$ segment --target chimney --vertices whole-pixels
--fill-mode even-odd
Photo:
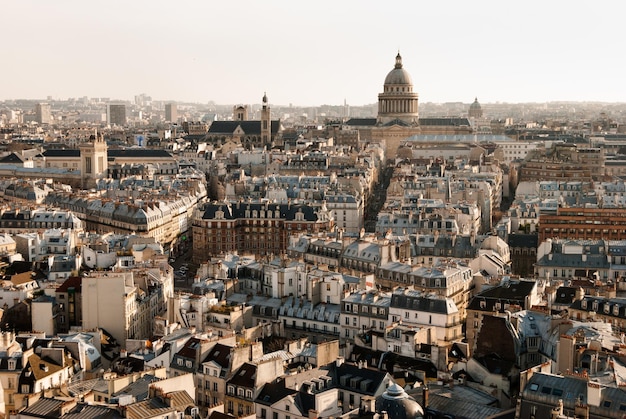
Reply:
[[[578,301],[583,300],[585,296],[585,292],[583,288],[581,287],[579,287],[576,291],[576,298],[575,296],[576,301]]]
[[[563,400],[559,398],[557,405],[552,409],[551,414],[551,419],[559,419],[563,414]]]
[[[587,382],[587,404],[593,406],[600,406],[602,395],[602,388],[600,384],[593,382]]]
[[[589,407],[586,403],[585,405],[581,400],[578,400],[575,405],[574,414],[576,418],[585,419],[589,419]]]
[[[375,412],[375,397],[369,396],[365,396],[361,398],[361,409],[366,413],[371,413]]]
[[[427,408],[429,403],[429,390],[427,386],[424,386],[423,391],[423,400],[422,405],[423,408]]]

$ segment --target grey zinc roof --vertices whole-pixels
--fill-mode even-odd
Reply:
[[[37,417],[44,417],[53,413],[57,411],[66,403],[65,401],[49,398],[41,398],[20,413],[24,415],[29,415]]]
[[[151,383],[161,380],[155,376],[147,374],[140,378],[136,381],[116,392],[111,396],[132,395],[136,401],[141,401],[147,398],[149,393],[149,387]]]
[[[564,376],[541,373],[536,373],[532,375],[522,393],[523,401],[521,407],[521,417],[530,417],[531,402],[537,407],[536,417],[550,417],[551,407],[556,405],[559,400],[563,400],[564,408],[569,411],[574,411],[575,405],[579,398],[584,404],[588,403],[588,380],[572,376]],[[600,385],[601,389],[600,405],[588,404],[591,417],[622,417],[626,411],[626,392],[614,387],[607,387]]]
[[[305,221],[317,221],[318,217],[316,212],[319,207],[305,204],[285,204],[271,203],[267,204],[259,202],[255,203],[237,203],[230,205],[222,203],[209,203],[204,206],[204,210],[203,219],[214,219],[217,211],[224,211],[224,219],[241,219],[246,218],[246,211],[279,211],[281,219],[294,220],[297,212],[303,212]]]
[[[398,288],[393,293],[391,300],[391,307],[409,309],[422,312],[448,314],[458,312],[458,308],[451,299],[431,297],[423,294],[419,291],[413,290],[406,290],[402,288]]]
[[[459,398],[458,389],[465,386],[455,386],[447,392],[433,393],[432,391],[429,397],[428,408],[441,413],[447,416],[468,419],[483,419],[502,412],[503,409],[479,403],[483,397],[478,394],[474,394],[474,399]],[[423,402],[423,397],[421,389],[415,397],[418,402]]]
[[[493,311],[496,303],[498,302],[502,302],[519,305],[525,308],[525,298],[530,295],[533,289],[536,285],[536,282],[532,281],[507,281],[507,282],[499,286],[491,288],[473,297],[468,306],[469,309],[484,311]],[[485,301],[485,306],[481,308],[481,302]]]
[[[547,255],[538,260],[536,264],[538,266],[555,266],[559,267],[563,266],[577,268],[590,268],[607,269],[611,266],[606,254],[574,254],[550,253],[551,256]]]
[[[343,299],[343,302],[357,303],[361,304],[381,306],[385,307],[389,307],[391,303],[391,299],[389,295],[378,292],[371,292],[359,291],[353,293],[347,297]]]

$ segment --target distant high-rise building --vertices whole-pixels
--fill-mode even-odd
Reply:
[[[165,120],[170,122],[172,123],[176,123],[178,119],[177,110],[177,105],[174,103],[169,103],[165,105]]]
[[[35,108],[36,118],[35,120],[40,124],[46,124],[50,123],[52,119],[51,116],[51,108],[50,104],[46,103],[38,103]]]
[[[126,106],[123,104],[109,104],[107,108],[107,124],[114,124],[120,126],[125,126],[127,121],[126,116]]]

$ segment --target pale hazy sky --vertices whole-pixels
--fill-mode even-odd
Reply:
[[[0,3],[1,22],[0,99],[40,99],[50,95],[55,99],[84,96],[129,99],[143,92],[158,100],[229,103],[258,103],[266,90],[271,104],[318,105],[347,103],[353,105],[375,103],[399,49],[422,102],[470,102],[477,96],[480,102],[537,102],[557,100],[626,102],[624,34],[623,22],[626,3],[612,0],[447,1],[339,0],[329,1],[273,0],[124,0],[93,1],[79,0],[5,0]]]

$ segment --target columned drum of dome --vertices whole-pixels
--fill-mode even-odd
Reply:
[[[410,74],[403,68],[401,55],[398,53],[396,57],[395,67],[388,74],[385,79],[383,92],[378,95],[378,113],[377,124],[382,125],[398,120],[409,126],[418,126],[418,94],[413,91],[413,84]]]

